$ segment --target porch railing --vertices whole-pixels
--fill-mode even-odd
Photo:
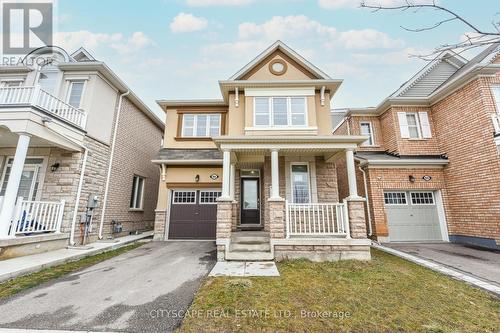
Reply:
[[[85,128],[86,122],[86,112],[76,108],[56,97],[37,86],[22,86],[18,87],[6,87],[0,88],[0,106],[5,105],[32,105],[40,108],[49,113],[57,116],[81,128]]]
[[[346,203],[312,203],[302,204],[290,203],[286,201],[286,215],[287,237],[294,236],[347,236],[349,232],[348,221],[346,207]]]
[[[22,234],[26,235],[38,233],[60,232],[63,216],[65,201],[57,202],[33,201],[27,201],[20,197],[17,202],[9,235],[14,236]]]
[[[495,136],[496,135],[500,134],[500,114],[492,114],[492,119],[495,132]]]

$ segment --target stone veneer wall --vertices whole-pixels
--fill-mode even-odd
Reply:
[[[261,182],[262,186],[261,209],[264,209],[260,216],[264,218],[263,223],[265,231],[270,231],[270,205],[269,201],[272,182],[271,175],[271,161],[269,156],[266,156],[265,159],[263,169]],[[279,157],[279,183],[280,187],[279,192],[281,197],[285,199],[286,192],[286,188],[285,161],[284,157]]]

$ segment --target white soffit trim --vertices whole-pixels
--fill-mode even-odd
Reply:
[[[289,88],[275,88],[271,89],[265,88],[245,88],[245,96],[253,97],[264,96],[270,96],[268,97],[277,96],[315,96],[315,91],[314,87],[304,87],[306,88],[298,87],[291,87]]]
[[[223,160],[152,160],[152,163],[156,164],[175,165],[222,165]]]

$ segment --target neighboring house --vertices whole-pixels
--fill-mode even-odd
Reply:
[[[159,175],[158,167],[150,163],[161,144],[165,124],[103,63],[94,59],[86,50],[81,49],[69,56],[63,52],[53,54],[55,62],[40,67],[37,61],[28,61],[27,65],[0,67],[0,258],[29,254],[81,243],[85,220],[90,222],[88,241],[122,235],[153,227],[154,213]]]
[[[344,120],[335,126],[334,134],[368,135],[369,139],[361,145],[357,152],[358,181],[361,192],[368,197],[368,219],[370,223],[370,235],[382,242],[415,241],[450,241],[498,249],[500,242],[500,182],[497,175],[500,170],[500,46],[496,43],[469,61],[456,54],[448,52],[431,62],[378,106],[374,108],[348,109]],[[344,179],[343,161],[338,161],[337,166],[339,180]],[[348,188],[345,182],[340,182],[339,192],[344,195]],[[338,116],[338,110],[332,116]]]
[[[153,162],[159,164],[162,170],[155,226],[155,239],[203,239],[216,240],[219,260],[264,260],[305,257],[317,260],[370,259],[370,242],[367,238],[363,199],[357,195],[353,151],[368,138],[364,136],[332,136],[329,102],[343,81],[331,78],[278,40],[229,79],[219,83],[223,99],[217,100],[157,101],[166,113],[166,127],[164,147]],[[348,163],[344,180],[350,184],[349,194],[339,195],[334,160],[346,155]]]

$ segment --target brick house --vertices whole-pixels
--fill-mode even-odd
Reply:
[[[498,249],[500,241],[500,185],[497,174],[500,167],[500,48],[498,44],[489,47],[469,61],[449,51],[428,64],[395,92],[374,108],[350,109],[331,112],[335,123],[334,135],[368,135],[369,139],[358,149],[355,157],[360,193],[368,199],[367,212],[369,235],[381,242],[414,241],[448,241]],[[344,158],[337,161],[338,179],[344,179]],[[345,182],[339,182],[339,194],[344,195],[348,188]]]
[[[161,175],[155,224],[155,240],[203,239],[216,241],[219,260],[265,260],[306,257],[313,260],[370,259],[370,240],[366,238],[365,200],[358,196],[353,152],[368,137],[356,135],[332,135],[329,103],[343,80],[333,79],[281,42],[277,41],[229,79],[218,82],[223,98],[219,100],[161,100],[157,102],[166,113],[166,124],[164,146],[153,161],[161,167]],[[342,180],[349,184],[349,193],[338,193],[337,168],[333,161],[344,155],[347,162]]]
[[[48,53],[34,55],[21,65],[0,67],[0,259],[50,250],[82,243],[84,233],[87,241],[124,235],[139,230],[152,229],[159,176],[158,167],[149,163],[161,145],[164,125],[106,64],[95,59],[83,48],[70,55],[61,50],[52,50]],[[50,63],[43,59],[54,59]]]

